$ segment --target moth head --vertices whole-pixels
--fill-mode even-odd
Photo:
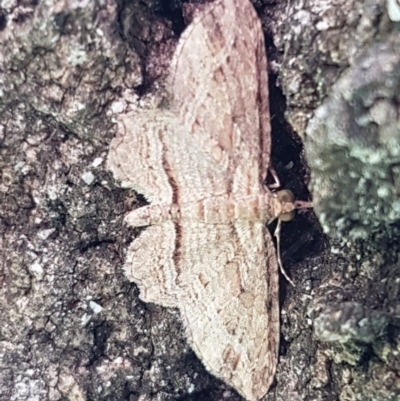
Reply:
[[[277,218],[282,221],[285,222],[292,220],[295,214],[295,210],[296,208],[294,200],[295,199],[293,193],[289,190],[281,190],[273,194],[273,200],[272,204],[273,208],[273,214],[274,218]]]

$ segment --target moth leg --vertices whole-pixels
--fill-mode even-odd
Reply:
[[[273,183],[264,185],[269,189],[276,189],[280,188],[281,185],[280,182],[278,175],[275,169],[271,164],[268,169],[268,171],[272,177],[274,181]]]

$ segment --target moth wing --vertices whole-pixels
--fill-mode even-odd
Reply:
[[[127,278],[138,285],[140,292],[140,298],[145,302],[150,302],[160,304],[166,307],[177,307],[176,283],[177,273],[174,262],[174,253],[176,237],[176,231],[173,223],[169,221],[162,224],[148,227],[133,241],[128,250],[127,256],[124,267]]]
[[[114,177],[122,181],[122,185],[133,189],[143,194],[151,202],[165,204],[194,201],[214,195],[223,194],[228,191],[228,185],[227,172],[215,163],[211,156],[199,146],[191,135],[179,122],[176,115],[165,109],[154,109],[150,110],[137,110],[118,117],[118,136],[112,140],[108,160],[108,168],[113,172]]]
[[[231,225],[214,225],[198,224],[180,227],[180,240],[176,245],[174,254],[178,262],[176,271],[180,297],[179,304],[191,346],[210,372],[235,388],[248,400],[258,400],[266,394],[274,378],[278,355],[279,336],[278,269],[273,241],[261,222],[239,222]]]
[[[117,136],[111,141],[107,164],[108,169],[111,170],[115,178],[121,180],[122,186],[133,189],[142,194],[151,202],[162,203],[171,203],[173,196],[173,191],[163,166],[163,146],[158,137],[158,132],[169,128],[170,123],[168,118],[155,120],[150,111],[146,112],[141,111],[137,111],[118,116],[117,125]]]
[[[180,39],[172,61],[169,85],[173,105],[180,116],[181,122],[195,138],[201,148],[205,149],[217,164],[230,173],[230,187],[233,193],[241,194],[258,193],[269,165],[270,139],[267,63],[261,24],[250,1],[218,0],[193,20]]]

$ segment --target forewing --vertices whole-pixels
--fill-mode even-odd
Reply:
[[[250,2],[234,0],[217,0],[204,12],[197,16],[181,37],[172,62],[169,86],[174,107],[179,114],[182,123],[194,137],[200,147],[209,153],[216,163],[229,172],[230,187],[235,194],[258,193],[269,165],[270,139],[270,129],[268,97],[267,65],[261,24]]]
[[[163,165],[163,144],[159,138],[159,132],[170,129],[170,122],[169,118],[162,118],[162,112],[155,110],[148,111],[142,110],[138,111],[119,115],[117,122],[117,136],[112,140],[107,162],[107,166],[112,172],[115,178],[121,180],[124,187],[131,188],[144,195],[149,201],[159,203],[171,203],[173,196],[173,190]]]
[[[234,387],[248,400],[258,400],[267,392],[273,380],[277,362],[279,338],[278,281],[278,267],[273,244],[269,233],[265,232],[263,224],[258,222],[241,222],[230,225],[214,225],[198,224],[180,227],[174,255],[177,261],[177,281],[179,288],[179,304],[190,342],[196,353],[210,372]]]
[[[227,193],[229,184],[226,171],[216,164],[208,152],[198,146],[198,144],[186,129],[179,122],[175,114],[165,109],[156,109],[152,110],[139,110],[118,117],[118,135],[111,143],[108,161],[108,167],[113,173],[115,178],[120,179],[124,187],[129,187],[143,194],[151,203],[172,203],[191,202],[214,195]]]

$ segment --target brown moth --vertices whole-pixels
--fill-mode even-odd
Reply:
[[[148,226],[130,246],[125,266],[127,277],[139,286],[141,300],[179,309],[190,345],[211,373],[233,387],[249,401],[256,401],[266,394],[274,378],[277,363],[279,342],[278,265],[274,244],[266,227],[266,221],[303,206],[291,201],[283,201],[263,186],[270,161],[270,121],[268,101],[267,64],[261,24],[249,0],[216,0],[199,14],[182,35],[175,52],[167,85],[170,95],[168,110],[140,110],[118,117],[118,136],[112,141],[107,166],[123,184],[143,194],[151,204],[130,212],[125,219],[132,227]]]

